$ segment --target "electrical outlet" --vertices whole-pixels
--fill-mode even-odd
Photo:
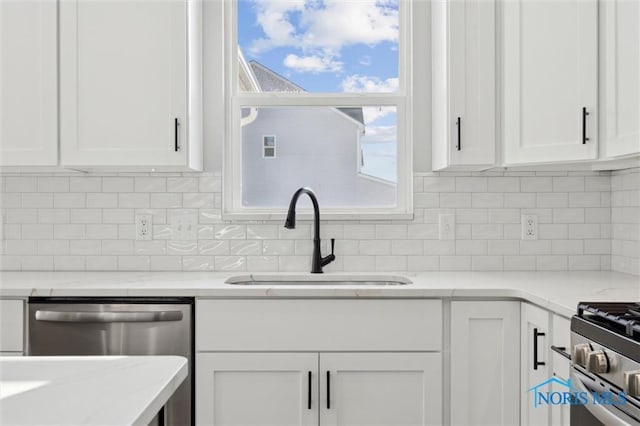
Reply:
[[[455,214],[439,214],[439,240],[455,240]]]
[[[172,240],[197,240],[197,213],[189,211],[178,211],[170,217],[170,221],[172,232]]]
[[[135,215],[136,233],[136,240],[152,240],[152,215],[148,215]]]
[[[537,215],[521,215],[521,240],[538,240],[538,220]]]

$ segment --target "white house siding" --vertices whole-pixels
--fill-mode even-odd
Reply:
[[[357,176],[358,124],[336,110],[323,108],[261,108],[255,121],[243,128],[243,183],[243,205],[248,207],[287,206],[294,191],[301,186],[310,187],[316,192],[322,207],[338,205],[381,206],[395,204],[396,191],[394,186]],[[262,149],[263,135],[276,135],[276,158],[264,158]]]

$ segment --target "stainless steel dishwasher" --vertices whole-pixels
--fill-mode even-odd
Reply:
[[[194,425],[193,376],[193,355],[194,351],[193,326],[193,298],[88,298],[66,297],[31,297],[29,301],[28,336],[27,354],[33,356],[56,355],[178,355],[186,357],[189,363],[189,374],[156,418],[151,424],[165,425]],[[123,388],[125,398],[127,390]]]

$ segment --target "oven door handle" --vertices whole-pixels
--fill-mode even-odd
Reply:
[[[633,426],[632,424],[625,421],[608,410],[603,405],[593,404],[587,404],[583,406],[586,409],[603,424],[611,426]],[[585,392],[589,393],[593,392],[586,387],[578,375],[574,371],[573,378],[577,379],[572,381],[572,385],[580,392]]]
[[[180,321],[183,317],[182,311],[138,311],[116,312],[98,312],[76,311],[63,311],[37,310],[34,318],[39,321],[78,323],[103,323],[126,322],[148,322],[171,321]]]

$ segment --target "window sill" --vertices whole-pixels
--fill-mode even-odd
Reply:
[[[413,213],[404,212],[382,211],[365,211],[357,212],[324,210],[320,209],[320,221],[366,221],[370,220],[374,221],[383,220],[413,220]],[[245,211],[223,212],[222,219],[226,221],[267,221],[280,222],[284,223],[286,216],[286,211],[277,212],[271,211],[258,210],[254,211]],[[297,220],[309,221],[313,221],[313,212],[306,210],[298,210],[296,213]]]

